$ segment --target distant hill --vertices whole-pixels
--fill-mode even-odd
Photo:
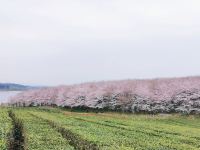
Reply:
[[[36,87],[27,86],[18,84],[10,83],[0,83],[0,91],[3,91],[1,90],[6,91],[21,91],[30,89],[34,89]]]

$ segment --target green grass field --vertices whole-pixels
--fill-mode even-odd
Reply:
[[[42,107],[44,108],[16,108],[11,110],[15,115],[23,124],[25,140],[24,145],[25,145],[24,149],[33,150],[63,150],[80,149],[121,150],[200,150],[200,118],[197,116],[164,115],[136,115],[130,114],[108,113],[88,113],[72,112],[56,108]],[[0,150],[8,149],[9,134],[12,129],[12,121],[8,114],[8,109],[0,109],[0,124],[2,128],[0,142]]]
[[[9,145],[8,143],[10,136],[12,125],[11,124],[11,118],[9,118],[7,111],[7,109],[1,108],[0,109],[0,150],[4,150],[8,149],[8,145]]]

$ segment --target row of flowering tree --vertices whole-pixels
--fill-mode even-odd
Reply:
[[[97,97],[113,95],[126,93],[139,95],[141,96],[150,98],[153,101],[167,101],[171,100],[172,96],[173,96],[183,91],[191,91],[196,89],[200,91],[200,77],[187,77],[183,78],[170,78],[162,79],[140,80],[134,80],[112,81],[94,82],[74,85],[66,86],[62,86],[47,88],[32,90],[21,93],[11,99],[11,103],[17,105],[21,105],[25,106],[32,105],[51,105],[68,106],[83,105],[92,106],[97,103]],[[120,100],[123,102],[123,99]]]

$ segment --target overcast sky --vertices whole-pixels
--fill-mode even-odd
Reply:
[[[52,85],[69,84],[93,81],[144,78],[167,77],[181,76],[200,75],[200,0],[5,0],[7,1],[0,0],[0,82],[11,82],[35,85]]]

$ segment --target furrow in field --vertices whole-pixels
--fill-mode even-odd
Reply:
[[[116,128],[118,130],[124,130],[130,133],[131,132],[133,132],[138,133],[146,135],[153,137],[165,138],[169,138],[173,139],[173,138],[182,143],[187,144],[192,146],[197,143],[198,138],[196,137],[189,137],[190,139],[186,139],[187,137],[183,137],[183,135],[179,133],[175,133],[169,132],[163,130],[159,130],[155,128],[145,127],[138,127],[130,128],[122,126],[120,126],[116,124],[109,124],[105,122],[91,120],[81,118],[77,117],[73,119],[75,119],[79,121],[87,122],[90,123],[107,127]],[[193,141],[192,139],[193,138]]]
[[[9,149],[12,150],[26,150],[25,139],[26,138],[25,135],[24,127],[23,122],[22,120],[17,118],[14,112],[10,110],[9,112],[9,116],[12,120],[13,126],[12,133],[12,137],[13,137],[11,141],[10,139],[10,145]]]
[[[76,134],[69,130],[63,127],[57,123],[51,120],[45,119],[36,115],[32,113],[30,113],[31,115],[35,117],[43,120],[49,123],[49,125],[56,129],[58,132],[62,134],[62,136],[68,140],[70,145],[72,145],[75,149],[80,150],[97,150],[99,149],[97,145],[80,137],[78,134]]]
[[[45,121],[41,119],[35,117],[31,115],[25,110],[16,109],[14,112],[19,119],[23,121],[26,134],[26,145],[28,150],[71,150],[75,149],[73,147],[69,145],[69,141],[62,137],[63,136],[54,129]]]
[[[127,120],[127,125],[125,126],[117,124],[105,122],[99,115],[94,116],[94,114],[85,116],[79,116],[75,113],[70,112],[67,116],[60,112],[59,113],[53,112],[46,112],[32,111],[32,113],[45,119],[51,120],[61,125],[65,128],[81,136],[85,139],[95,142],[102,149],[145,149],[146,146],[152,149],[173,149],[186,150],[188,149],[195,150],[199,148],[198,140],[190,138],[190,136],[196,137],[200,137],[199,133],[195,134],[194,132],[190,133],[184,132],[185,129],[180,130],[178,125],[173,128],[173,131],[178,130],[183,132],[181,137],[179,134],[181,133],[175,134],[168,134],[170,131],[172,126],[167,126],[169,125],[162,123],[160,127],[156,119],[153,118],[147,119],[142,116],[138,116],[134,121],[133,119]],[[119,122],[114,118],[109,118],[111,122]],[[190,130],[191,128],[186,127],[187,130]],[[94,117],[93,120],[89,117]],[[122,123],[126,125],[126,122]]]
[[[146,134],[149,133],[150,135],[169,137],[169,138],[173,136],[173,137],[178,136],[175,138],[180,138],[182,141],[182,137],[187,135],[188,138],[193,138],[198,141],[198,135],[195,135],[195,133],[198,129],[200,131],[199,123],[198,119],[191,116],[189,117],[183,117],[171,115],[165,116],[153,115],[129,115],[113,113],[103,114],[87,113],[89,114],[83,113],[84,114],[78,113],[72,113],[64,111],[63,110],[63,114],[67,116],[71,116],[70,115],[79,120],[101,125],[104,126],[108,126],[120,129],[122,129],[130,131],[136,130],[139,132],[143,132],[144,128]],[[119,117],[126,118],[126,120],[122,119]],[[190,130],[190,132],[186,133],[187,130]],[[111,117],[113,114],[113,118]],[[143,129],[142,131],[139,129]],[[154,123],[157,122],[157,124]]]

